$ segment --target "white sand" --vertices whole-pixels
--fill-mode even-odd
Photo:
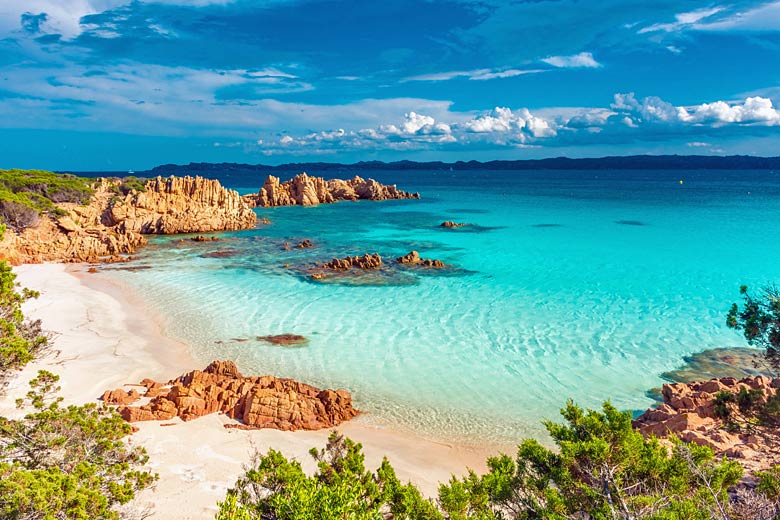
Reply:
[[[41,298],[25,303],[24,310],[28,318],[41,318],[46,329],[58,333],[53,342],[58,353],[27,366],[13,382],[0,402],[0,415],[12,416],[20,414],[13,406],[14,399],[27,392],[26,383],[41,368],[59,374],[65,403],[81,403],[94,400],[106,390],[138,382],[146,376],[164,382],[182,373],[203,366],[190,357],[186,346],[165,337],[160,324],[130,290],[99,274],[84,274],[84,266],[66,267],[60,264],[23,265],[15,269],[22,286],[41,291]],[[301,462],[309,472],[315,468],[307,450],[324,446],[329,432],[282,432],[274,430],[246,431],[223,428],[229,419],[221,415],[212,415],[186,423],[174,419],[175,426],[162,427],[159,422],[135,423],[141,429],[131,436],[130,442],[143,445],[150,454],[150,467],[161,477],[155,488],[141,493],[137,503],[152,506],[154,519],[213,519],[217,503],[242,472],[242,468],[255,448],[264,452],[272,447]],[[485,457],[496,451],[494,447],[475,448],[438,443],[395,432],[365,427],[358,419],[340,426],[339,431],[364,445],[367,467],[375,469],[387,455],[401,479],[415,482],[428,496],[434,496],[439,482],[448,480],[451,474],[462,475],[468,466],[480,472],[485,469]]]

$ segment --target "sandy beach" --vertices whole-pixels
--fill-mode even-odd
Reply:
[[[14,379],[0,402],[0,415],[19,416],[13,401],[27,391],[26,384],[40,368],[58,373],[65,403],[82,403],[96,400],[105,390],[136,383],[147,376],[163,382],[183,373],[207,365],[190,357],[186,345],[166,337],[163,325],[129,289],[101,274],[88,274],[82,265],[42,264],[15,267],[20,285],[41,292],[40,298],[25,303],[24,311],[29,318],[42,320],[45,329],[54,333],[52,354],[29,365]],[[310,472],[315,468],[307,450],[324,445],[329,432],[241,431],[222,427],[231,420],[221,415],[211,415],[186,423],[174,419],[175,426],[161,427],[159,422],[136,423],[140,430],[131,436],[130,442],[144,446],[150,454],[149,466],[161,477],[155,488],[144,491],[137,499],[138,506],[152,506],[153,518],[212,519],[218,502],[233,483],[255,449],[265,452],[272,447],[297,460]],[[363,444],[368,468],[377,468],[384,456],[388,457],[401,479],[415,482],[426,495],[434,496],[439,482],[448,480],[452,474],[462,475],[469,467],[481,472],[485,467],[485,458],[496,452],[494,447],[477,448],[433,442],[406,434],[366,427],[359,418],[338,428],[342,433]]]

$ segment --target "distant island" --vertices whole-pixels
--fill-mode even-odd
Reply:
[[[133,172],[142,177],[197,175],[207,176],[212,173],[247,175],[258,175],[270,172],[318,172],[337,171],[358,172],[392,170],[451,170],[455,171],[486,170],[678,170],[780,170],[780,156],[770,157],[761,157],[741,155],[725,156],[681,155],[635,155],[631,156],[612,156],[597,158],[570,158],[562,157],[533,160],[499,160],[483,162],[477,161],[459,161],[450,163],[438,161],[425,162],[407,161],[384,162],[380,161],[362,161],[350,164],[322,162],[289,163],[278,165],[230,163],[190,163],[186,165],[164,164],[146,171]],[[88,172],[92,177],[97,172]]]

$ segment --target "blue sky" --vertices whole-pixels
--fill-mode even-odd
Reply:
[[[161,163],[194,161],[268,163],[303,161],[522,159],[567,155],[573,157],[647,153],[780,155],[780,1],[734,1],[729,3],[689,1],[478,0],[351,2],[309,0],[1,0],[0,19],[0,166],[82,170],[144,169]]]

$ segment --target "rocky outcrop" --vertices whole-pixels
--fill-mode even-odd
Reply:
[[[114,190],[118,182],[102,178],[95,186],[95,191],[87,205],[68,203],[57,204],[63,215],[57,218],[43,217],[38,224],[19,233],[9,230],[0,244],[0,257],[16,265],[24,263],[39,263],[49,261],[72,262],[95,262],[108,257],[132,253],[146,242],[144,234],[164,234],[246,229],[255,227],[256,215],[241,199],[237,192],[223,188],[218,181],[194,177],[175,178],[147,180],[145,192],[133,190],[123,197]]]
[[[331,203],[339,201],[374,200],[405,199],[419,199],[419,193],[411,193],[400,190],[394,185],[384,185],[373,179],[364,179],[358,176],[348,180],[334,179],[330,180],[301,173],[290,180],[283,182],[276,176],[268,176],[258,194],[245,195],[243,199],[252,207],[268,207],[298,205],[309,206]]]
[[[431,268],[440,268],[447,267],[445,263],[436,259],[429,259],[421,258],[417,251],[414,250],[406,255],[396,258],[396,262],[400,264]]]
[[[182,177],[157,178],[147,181],[146,190],[142,192],[134,191],[110,205],[109,212],[111,223],[120,227],[121,231],[148,234],[169,234],[248,229],[256,225],[256,215],[234,190],[225,189],[217,180],[186,176]]]
[[[469,226],[469,224],[467,223],[460,223],[452,221],[445,221],[440,224],[440,227],[451,229],[454,229]]]
[[[358,412],[352,405],[351,395],[346,390],[322,390],[297,381],[270,376],[244,377],[232,361],[214,361],[203,371],[195,370],[169,382],[169,388],[155,396],[148,404],[138,407],[124,406],[118,408],[119,413],[129,422],[152,420],[169,420],[177,416],[186,421],[212,413],[221,412],[241,422],[244,429],[271,428],[282,430],[315,430],[333,427],[356,416]],[[145,379],[145,386],[157,383]]]
[[[361,256],[348,256],[340,259],[338,258],[334,258],[330,261],[322,264],[322,269],[341,271],[349,270],[353,268],[368,270],[375,270],[381,268],[382,264],[382,257],[377,253],[372,254],[365,254]]]
[[[767,435],[754,428],[747,428],[740,431],[730,431],[716,414],[715,396],[720,392],[739,393],[742,388],[759,392],[758,403],[765,403],[769,397],[775,395],[780,387],[780,378],[773,379],[765,376],[752,376],[737,380],[733,376],[701,382],[665,384],[662,389],[663,403],[656,408],[647,410],[633,422],[634,427],[647,436],[652,435],[662,438],[674,435],[684,441],[710,446],[717,454],[735,458],[751,469],[761,469],[780,462],[780,438],[776,432]],[[730,407],[737,413],[737,403],[729,403]]]

